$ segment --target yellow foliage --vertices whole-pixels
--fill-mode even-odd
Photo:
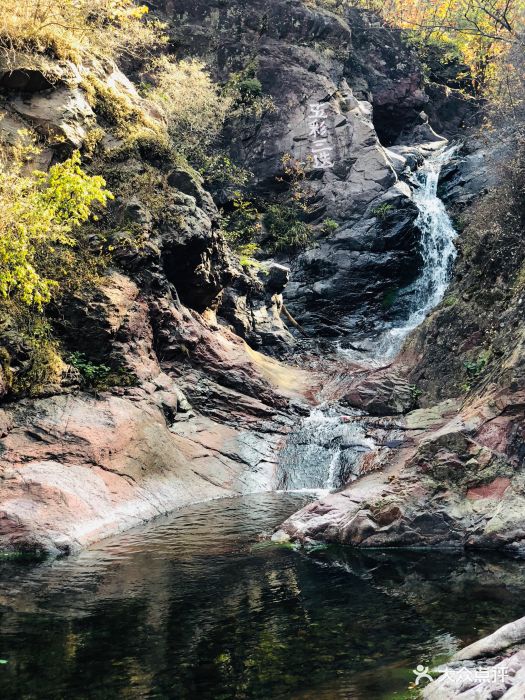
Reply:
[[[222,95],[206,70],[205,64],[196,60],[183,60],[176,62],[164,56],[154,60],[148,69],[154,84],[147,92],[147,97],[162,107],[167,119],[169,133],[178,151],[191,155],[196,149],[205,150],[220,132],[231,105],[231,99]]]
[[[0,298],[17,300],[26,305],[40,308],[50,300],[52,293],[59,285],[57,278],[66,275],[68,267],[74,268],[76,257],[67,251],[76,247],[75,231],[91,217],[95,202],[103,206],[112,195],[105,187],[103,177],[86,175],[80,165],[80,154],[76,151],[66,162],[53,165],[47,173],[35,171],[30,175],[24,174],[25,159],[32,153],[32,146],[10,150],[0,162],[0,197],[2,204],[0,211]]]
[[[464,62],[470,67],[474,88],[478,91],[485,88],[496,76],[496,60],[507,51],[514,40],[521,21],[525,4],[522,0],[389,0],[384,3],[381,11],[387,20],[412,32],[418,40],[425,43],[436,42],[448,45],[456,50]]]
[[[525,0],[316,0],[316,3],[332,10],[343,10],[349,7],[357,7],[378,12],[390,25],[407,30],[416,43],[424,45],[440,44],[461,58],[470,68],[474,89],[479,92],[499,81],[502,61],[511,47],[518,44],[523,52],[523,36],[525,16]]]
[[[158,22],[146,20],[148,9],[145,5],[137,5],[134,0],[24,0],[17,2],[10,0],[0,0],[0,56],[5,67],[15,64],[19,53],[30,55],[51,53],[56,58],[77,61],[85,56],[114,57],[117,53],[128,52],[133,53],[137,48],[154,46],[163,41],[162,26]]]

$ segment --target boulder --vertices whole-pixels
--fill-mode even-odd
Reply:
[[[416,400],[413,387],[398,372],[375,373],[363,380],[356,382],[347,392],[342,400],[348,405],[365,411],[371,415],[382,416],[395,415],[407,413],[415,407]]]
[[[525,617],[516,620],[503,626],[490,635],[462,649],[454,655],[453,661],[459,661],[470,660],[482,657],[494,656],[507,648],[525,640]]]
[[[521,650],[496,663],[471,665],[449,665],[441,668],[443,675],[423,689],[422,696],[423,700],[493,700],[499,698],[506,700],[521,700],[525,695],[525,651]]]
[[[78,149],[82,146],[88,130],[94,123],[95,115],[83,91],[79,88],[70,88],[64,86],[42,92],[18,96],[10,100],[10,105],[13,110],[34,125],[38,131],[49,139],[51,144],[64,142]]]

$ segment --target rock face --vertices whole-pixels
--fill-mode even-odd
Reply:
[[[204,417],[194,418],[188,423],[170,423],[177,415],[177,391],[167,377],[160,375],[149,392],[137,389],[122,396],[60,396],[20,404],[13,410],[3,410],[2,468],[0,522],[0,540],[4,549],[68,553],[95,540],[192,502],[270,489],[275,465],[273,450],[281,435],[269,440],[263,435],[227,427]]]
[[[63,361],[55,384],[47,380],[30,399],[12,395],[7,376],[22,378],[31,369],[31,356],[23,338],[3,319],[0,340],[2,348],[0,432],[0,548],[65,554],[107,535],[191,502],[275,488],[277,451],[297,419],[307,410],[306,394],[318,380],[314,374],[283,365],[253,350],[264,345],[276,354],[294,343],[281,318],[282,292],[288,280],[288,269],[275,264],[265,277],[246,273],[231,255],[221,233],[218,210],[197,172],[170,161],[151,165],[156,156],[150,152],[119,155],[126,143],[89,102],[74,76],[52,86],[31,78],[30,83],[4,82],[2,134],[11,146],[24,137],[19,128],[28,125],[50,138],[44,169],[60,149],[80,147],[92,127],[102,131],[102,163],[116,192],[122,191],[108,213],[114,265],[95,284],[77,291],[49,316],[65,360],[79,354],[88,363],[76,368]],[[129,81],[113,66],[96,68],[98,79],[152,119],[157,118]],[[112,374],[107,386],[91,385],[81,373],[84,367]],[[153,178],[155,190],[140,187],[122,188],[122,183],[140,181],[140,177]],[[53,137],[61,137],[55,149]]]
[[[517,700],[525,696],[525,651],[522,647],[525,636],[525,617],[505,625],[490,635],[472,644],[455,654],[451,662],[438,670],[443,674],[424,689],[422,696],[425,700],[447,700],[457,698],[470,698],[477,700],[490,700],[495,697],[510,700]]]
[[[275,108],[259,117],[235,122],[225,139],[235,160],[254,172],[257,192],[264,193],[276,188],[276,176],[282,175],[282,159],[285,153],[306,164],[315,222],[330,218],[339,224],[338,232],[319,238],[316,246],[293,261],[290,280],[284,294],[287,307],[303,326],[320,335],[337,336],[350,331],[355,335],[369,333],[383,316],[385,295],[408,284],[417,274],[421,264],[418,246],[419,233],[414,224],[418,214],[407,185],[398,179],[409,163],[383,146],[421,142],[417,132],[428,120],[423,111],[429,101],[424,89],[422,70],[415,56],[402,45],[398,34],[380,26],[371,16],[353,9],[340,16],[298,1],[211,3],[202,1],[173,3],[165,0],[160,4],[169,20],[175,23],[174,32],[181,52],[194,52],[197,38],[197,50],[211,64],[220,79],[226,81],[231,74],[252,64],[265,94],[271,96]],[[312,124],[322,108],[332,166],[320,168],[316,161]]]
[[[88,129],[94,122],[94,113],[86,98],[85,93],[78,88],[59,87],[42,93],[33,94],[30,99],[21,95],[10,102],[15,112],[36,126],[39,132],[49,139],[51,143],[58,138],[60,142],[64,141],[77,148],[83,144]]]
[[[94,366],[109,364],[117,373],[117,386],[108,391],[80,392],[78,374],[69,367],[69,380],[60,386],[45,386],[41,398],[7,403],[1,411],[0,500],[0,548],[67,553],[100,538],[191,502],[275,488],[277,450],[306,404],[304,395],[316,377],[282,365],[251,350],[242,337],[257,345],[285,346],[293,342],[281,319],[282,293],[289,271],[276,266],[262,282],[246,274],[233,262],[218,228],[218,211],[197,174],[176,168],[162,178],[163,211],[153,211],[139,195],[117,201],[111,214],[118,225],[113,233],[114,259],[121,269],[110,271],[92,289],[82,290],[65,304],[53,322],[65,350],[83,353]],[[23,348],[17,349],[5,334],[1,340],[11,356],[11,372],[24,372]],[[61,106],[63,88],[29,98],[30,108],[41,116],[38,99]],[[145,165],[131,158],[118,170],[121,177],[131,177]],[[120,231],[131,225],[141,233],[142,246],[132,245]],[[51,124],[61,128],[63,112],[49,113]],[[220,307],[224,315],[219,324],[216,314]],[[17,102],[6,107],[19,111]],[[226,324],[235,325],[236,335]]]
[[[283,531],[297,541],[320,540],[350,544],[359,547],[385,547],[484,548],[523,552],[525,531],[523,473],[524,378],[523,317],[523,200],[514,194],[523,187],[523,151],[520,147],[512,162],[496,166],[495,161],[503,155],[499,145],[492,152],[461,152],[446,172],[440,188],[459,224],[458,256],[453,279],[445,299],[410,336],[394,364],[380,372],[356,373],[339,393],[351,405],[384,415],[405,414],[396,420],[403,436],[395,450],[372,452],[362,464],[360,477],[340,491],[303,510],[284,523]],[[410,404],[394,397],[395,386],[404,387],[401,396],[416,398],[422,409],[410,412]]]
[[[64,552],[191,501],[276,487],[277,452],[300,417],[307,413],[315,388],[326,378],[264,357],[257,349],[279,356],[292,348],[294,317],[310,336],[368,335],[382,321],[388,296],[411,281],[421,268],[417,212],[406,180],[426,153],[445,143],[432,129],[420,65],[395,32],[385,29],[368,14],[352,10],[343,16],[316,9],[298,0],[164,1],[156,3],[168,19],[176,51],[204,56],[222,82],[251,65],[274,109],[232,120],[224,137],[234,160],[254,172],[253,192],[262,197],[276,192],[284,154],[305,163],[315,225],[333,218],[337,231],[320,235],[314,247],[285,265],[274,261],[267,276],[245,271],[231,256],[222,234],[219,212],[198,172],[167,154],[152,138],[163,119],[114,65],[91,67],[105,92],[115,91],[152,125],[141,143],[129,144],[85,89],[79,72],[66,65],[52,82],[32,72],[1,75],[1,132],[9,144],[20,138],[19,125],[28,125],[50,141],[38,166],[45,168],[62,150],[83,147],[96,130],[101,131],[101,161],[110,186],[121,193],[109,211],[113,265],[98,284],[72,295],[51,319],[65,359],[81,352],[95,368],[108,365],[115,378],[112,389],[87,387],[80,370],[63,362],[55,383],[39,388],[38,396],[17,401],[9,393],[8,372],[19,377],[28,371],[28,350],[7,324],[0,339],[11,364],[1,366],[0,393],[5,402],[0,418],[0,547]],[[364,459],[358,481],[296,515],[284,525],[284,538],[332,540],[362,546],[424,545],[521,548],[524,536],[523,432],[522,331],[519,299],[507,304],[522,261],[513,234],[501,238],[487,290],[479,280],[484,241],[473,235],[453,305],[446,301],[411,340],[398,364],[384,372],[357,372],[337,389],[338,399],[373,416],[391,416],[396,436]],[[469,196],[480,188],[476,155],[447,175],[443,186],[454,201],[462,178],[469,179]],[[466,105],[448,121],[446,96],[440,95],[432,111],[452,136],[470,112]],[[500,319],[510,322],[490,346],[500,360],[494,373],[480,376],[489,359],[478,356]],[[455,398],[464,361],[470,362],[469,379],[484,383],[464,404]],[[316,135],[330,143],[329,159],[314,152]],[[480,306],[492,308],[490,320],[480,312]],[[413,410],[419,393],[423,411]]]
[[[288,369],[250,350],[240,338],[184,308],[178,308],[164,300],[148,300],[130,279],[115,273],[98,290],[92,302],[79,308],[76,328],[86,328],[85,348],[98,347],[102,357],[118,358],[121,366],[136,377],[137,386],[122,387],[94,395],[76,392],[6,405],[1,412],[0,547],[7,549],[68,553],[90,542],[186,504],[201,500],[270,489],[276,484],[276,452],[294,422],[295,408],[289,404],[291,399],[299,404],[313,378],[298,370]],[[186,347],[186,362],[180,360],[181,347]]]
[[[445,548],[489,548],[523,551],[523,535],[524,489],[519,457],[513,449],[514,436],[522,423],[520,408],[524,393],[508,395],[496,394],[465,410],[459,410],[450,401],[428,410],[415,411],[396,421],[404,436],[395,449],[383,450],[368,458],[364,466],[367,472],[340,492],[330,495],[300,511],[283,524],[282,528],[291,538],[302,542],[319,539],[362,547],[398,547],[429,546]]]

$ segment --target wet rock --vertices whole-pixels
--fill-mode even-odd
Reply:
[[[383,300],[386,290],[404,286],[416,276],[421,264],[417,242],[420,235],[414,225],[418,213],[407,191],[399,189],[397,173],[403,172],[403,159],[396,155],[392,159],[382,146],[395,144],[404,131],[407,139],[414,138],[409,129],[418,125],[428,99],[423,88],[423,74],[413,54],[402,45],[397,34],[372,21],[366,13],[350,9],[343,17],[296,1],[267,3],[260,0],[249,5],[236,1],[233,6],[213,8],[206,2],[184,2],[177,9],[169,2],[162,3],[169,17],[175,14],[174,31],[182,49],[195,46],[196,32],[200,51],[210,60],[221,79],[252,61],[256,50],[257,75],[265,94],[272,97],[275,108],[260,118],[235,119],[224,139],[232,143],[232,157],[254,172],[256,191],[266,194],[281,187],[275,179],[282,175],[282,156],[286,153],[305,164],[318,224],[328,216],[340,224],[338,232],[320,240],[315,248],[293,259],[290,281],[284,293],[285,304],[295,319],[309,331],[331,337],[351,332],[367,333],[384,315]],[[313,105],[324,104],[333,166],[322,170],[311,163],[310,115]],[[387,226],[373,213],[387,201],[392,209]],[[425,140],[437,138],[426,125]],[[321,53],[316,43],[322,41],[328,49]]]
[[[509,457],[509,446],[505,447],[507,457],[480,444],[478,436],[482,435],[487,421],[494,417],[486,414],[483,406],[476,415],[461,411],[451,416],[451,404],[447,402],[440,407],[441,419],[435,414],[426,416],[420,411],[405,419],[405,443],[401,449],[372,453],[367,461],[367,471],[338,494],[328,496],[291,517],[281,528],[293,538],[300,541],[312,537],[367,547],[414,546],[429,546],[447,548],[501,548],[516,552],[522,551],[525,534],[523,523],[523,509],[525,505],[525,487],[515,459]]]
[[[497,185],[500,174],[495,164],[499,161],[508,159],[510,156],[508,144],[485,144],[469,141],[468,146],[463,146],[456,156],[444,168],[440,178],[439,193],[444,202],[458,209],[463,209],[489,190]]]
[[[525,640],[525,617],[507,624],[500,628],[490,635],[464,648],[453,656],[453,661],[459,661],[475,659],[481,657],[493,656],[509,647]]]
[[[350,406],[364,410],[371,415],[380,416],[396,415],[407,413],[415,406],[416,400],[413,388],[403,377],[396,373],[391,372],[387,373],[379,373],[354,384],[343,398],[343,402]]]
[[[459,410],[461,405],[459,400],[450,399],[434,406],[424,409],[417,409],[410,412],[406,417],[406,425],[408,429],[417,431],[422,430],[426,430],[430,428],[436,428],[443,424],[444,417],[453,417]]]
[[[455,666],[451,665],[442,669],[446,673],[423,689],[422,698],[425,700],[453,700],[457,698],[463,700],[493,700],[498,697],[507,700],[519,700],[525,696],[525,651],[521,650],[497,663],[492,662],[483,664]]]

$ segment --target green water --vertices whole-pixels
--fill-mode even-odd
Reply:
[[[406,697],[412,669],[420,662],[444,654],[525,613],[523,563],[507,559],[427,553],[397,554],[359,554],[346,550],[322,550],[307,555],[285,548],[260,544],[260,538],[306,501],[307,495],[264,495],[202,504],[103,543],[69,559],[42,562],[8,561],[0,562],[0,660],[0,699],[154,698],[214,700],[240,698],[303,700],[344,698],[376,700]]]

